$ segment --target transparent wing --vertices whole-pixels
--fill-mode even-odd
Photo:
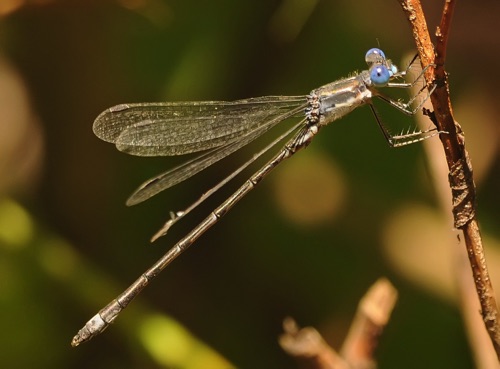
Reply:
[[[167,156],[184,154],[206,150],[226,145],[268,124],[287,112],[305,104],[306,96],[268,96],[231,102],[217,101],[195,102],[123,104],[110,108],[99,115],[95,121],[93,127],[94,132],[99,138],[115,144],[119,150],[133,155],[146,156]]]
[[[145,182],[131,195],[127,201],[127,205],[134,205],[146,200],[160,192],[177,184],[187,179],[253,141],[280,122],[304,112],[305,105],[300,105],[294,109],[290,110],[272,118],[260,126],[239,139],[223,146],[212,149],[184,163]]]

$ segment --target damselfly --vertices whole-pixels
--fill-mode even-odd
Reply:
[[[139,156],[166,156],[202,152],[199,156],[142,184],[127,201],[128,205],[136,204],[190,177],[253,141],[281,122],[290,118],[302,118],[249,160],[183,211],[171,213],[171,218],[153,238],[153,240],[165,234],[171,226],[266,152],[288,138],[283,147],[260,169],[247,180],[243,185],[173,247],[121,294],[89,320],[72,340],[73,347],[89,340],[103,331],[133,299],[169,264],[211,227],[280,163],[308,145],[322,127],[346,115],[361,105],[369,105],[386,140],[393,147],[406,145],[426,139],[440,133],[433,129],[392,136],[378,117],[372,104],[372,98],[379,98],[405,114],[414,115],[434,90],[429,90],[419,104],[412,108],[413,103],[426,86],[406,102],[395,100],[379,91],[383,87],[411,88],[421,79],[426,68],[411,82],[407,82],[404,78],[412,64],[404,71],[399,71],[380,49],[374,48],[367,52],[365,58],[369,69],[313,90],[308,96],[271,96],[228,102],[219,101],[197,102],[123,104],[110,108],[97,117],[92,128],[99,138],[115,144],[120,151]]]

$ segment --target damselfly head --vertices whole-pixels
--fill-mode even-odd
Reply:
[[[373,48],[368,50],[365,56],[365,60],[369,67],[370,79],[374,86],[379,87],[385,87],[393,75],[395,75],[398,71],[397,67],[394,65],[390,59],[386,59],[385,53],[381,50],[377,48]]]

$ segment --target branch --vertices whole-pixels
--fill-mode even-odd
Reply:
[[[397,299],[397,292],[388,280],[381,278],[371,287],[359,303],[358,310],[339,354],[325,342],[317,330],[311,327],[300,329],[292,318],[284,319],[284,334],[280,337],[279,342],[283,349],[291,356],[309,368],[316,369],[372,369],[376,367],[373,355],[381,334],[389,319]]]
[[[422,66],[434,65],[428,68],[425,75],[427,86],[437,86],[430,99],[435,112],[428,113],[440,132],[448,132],[440,136],[449,170],[449,179],[452,196],[454,223],[456,228],[463,231],[468,256],[477,293],[480,301],[482,318],[497,355],[500,360],[500,328],[499,323],[500,317],[486,264],[482,242],[476,218],[475,187],[473,179],[471,162],[465,147],[465,137],[460,125],[454,120],[449,93],[449,86],[446,72],[444,68],[447,44],[452,16],[456,0],[446,0],[441,21],[436,33],[437,39],[435,52],[430,37],[421,5],[419,0],[398,0],[407,16],[411,26]]]

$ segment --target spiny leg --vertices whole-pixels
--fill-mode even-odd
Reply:
[[[382,100],[386,102],[400,111],[408,115],[414,115],[422,108],[425,103],[430,97],[433,92],[437,86],[435,84],[428,92],[426,96],[422,100],[413,110],[410,106],[416,99],[425,87],[421,89],[418,93],[413,96],[405,103],[401,101],[396,100],[379,92],[375,95]]]
[[[429,129],[424,131],[416,130],[412,132],[408,131],[404,134],[402,133],[398,135],[392,135],[382,122],[375,109],[373,105],[369,104],[371,110],[374,115],[378,125],[381,130],[383,135],[390,147],[399,147],[404,146],[422,141],[435,136],[441,133],[445,133],[446,132],[441,132],[434,128]]]
[[[420,70],[417,76],[416,75],[412,82],[392,82],[388,83],[387,87],[405,88],[409,88],[415,85],[422,77],[430,66],[435,67],[435,64],[431,63]],[[414,64],[414,63],[418,56],[416,53],[410,62],[405,70],[395,73],[393,76],[394,80],[399,78],[404,79],[410,72]]]

